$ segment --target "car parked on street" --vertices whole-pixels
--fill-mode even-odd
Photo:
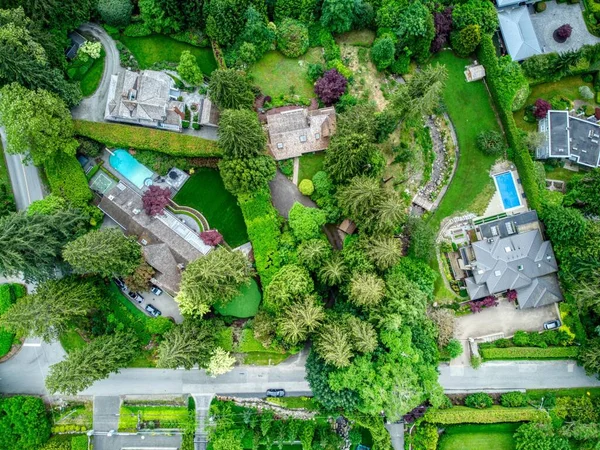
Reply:
[[[161,316],[162,312],[153,306],[154,305],[149,304],[147,305],[146,305],[145,309],[151,316],[156,317]]]
[[[156,286],[152,286],[151,291],[151,292],[157,296],[160,296],[163,292],[163,290]]]
[[[546,330],[551,330],[560,328],[560,327],[562,324],[560,320],[559,319],[555,319],[555,320],[545,322],[542,327]]]
[[[266,396],[269,397],[284,397],[286,394],[284,389],[268,389],[266,392]]]
[[[144,297],[142,296],[138,293],[137,292],[129,291],[128,294],[131,299],[135,300],[140,304],[144,301]]]

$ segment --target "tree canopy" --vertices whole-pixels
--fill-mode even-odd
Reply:
[[[42,399],[37,397],[15,396],[11,397],[0,398],[0,448],[18,450],[36,450],[49,439],[51,431],[51,425],[46,412],[45,406]]]
[[[233,69],[219,69],[212,73],[208,88],[208,93],[211,99],[221,110],[230,109],[250,109],[254,101],[254,95],[248,83],[243,74]]]
[[[256,113],[250,110],[244,110],[226,109],[221,115],[219,123],[219,138],[218,143],[223,152],[224,159],[244,159],[256,157],[265,153],[266,143],[266,135],[258,120]]]

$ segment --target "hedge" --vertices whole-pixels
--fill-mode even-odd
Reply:
[[[45,170],[52,193],[60,196],[64,198],[75,206],[82,207],[86,205],[92,198],[92,193],[88,185],[88,181],[82,168],[75,156],[66,156],[66,155],[48,162],[45,166]]]
[[[512,158],[518,170],[520,179],[530,208],[540,211],[541,207],[541,195],[539,186],[536,182],[534,162],[527,148],[523,146],[521,139],[520,132],[515,123],[512,111],[512,104],[514,99],[503,87],[506,81],[500,68],[495,48],[490,35],[483,35],[478,51],[478,58],[481,64],[485,67],[487,84],[504,128],[509,148],[509,157]]]
[[[479,350],[484,360],[503,360],[548,359],[564,359],[577,358],[579,351],[579,347],[550,347],[546,348],[528,347],[491,348],[483,348]]]
[[[74,125],[75,134],[90,138],[101,142],[110,147],[135,148],[135,149],[156,151],[176,156],[193,157],[210,157],[221,156],[221,152],[217,145],[217,142],[179,133],[138,126],[94,122],[75,120]]]
[[[439,410],[430,409],[426,414],[424,420],[430,423],[447,425],[464,423],[481,424],[513,422],[538,421],[544,420],[547,416],[546,413],[530,407],[518,408],[507,408],[500,406],[493,406],[487,409],[475,409],[462,406],[455,406],[449,409]]]

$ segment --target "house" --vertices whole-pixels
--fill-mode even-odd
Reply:
[[[71,45],[66,52],[67,59],[71,60],[76,57],[80,47],[88,40],[85,37],[75,31],[68,34]]]
[[[566,111],[549,110],[545,118],[538,123],[538,130],[545,135],[547,140],[536,150],[536,158],[541,159],[557,158],[568,159],[584,166],[595,168],[600,166],[600,126],[593,115],[589,120],[573,116]]]
[[[498,16],[500,29],[503,40],[508,53],[514,61],[521,61],[535,55],[543,53],[530,17],[528,7],[524,5],[515,7],[502,7],[499,5],[506,6],[513,5],[512,1],[504,1],[498,0]]]
[[[334,107],[329,107],[313,110],[302,108],[289,110],[267,115],[268,145],[270,151],[276,160],[282,160],[301,156],[303,154],[324,150],[328,147],[330,136],[334,134],[336,125],[336,116]]]
[[[466,274],[465,283],[470,300],[478,300],[490,295],[500,294],[510,290],[516,291],[520,309],[533,308],[555,303],[563,300],[557,276],[558,267],[551,243],[543,238],[541,227],[535,210],[525,212],[482,224],[476,230],[479,240],[472,242],[470,246],[460,248],[459,266]]]
[[[105,114],[105,120],[120,122],[177,131],[182,131],[182,121],[185,116],[185,104],[177,100],[181,92],[175,88],[175,84],[172,78],[164,72],[146,70],[139,73],[127,70],[111,77]]]
[[[103,196],[98,206],[101,210],[121,227],[127,235],[136,236],[142,247],[143,255],[148,264],[157,270],[151,282],[173,295],[178,292],[181,279],[181,271],[191,262],[211,251],[212,247],[205,244],[198,235],[184,224],[171,212],[165,210],[164,215],[155,217],[148,216],[144,210],[141,196],[132,189],[119,182]]]

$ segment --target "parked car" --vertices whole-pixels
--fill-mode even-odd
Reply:
[[[157,296],[159,296],[164,292],[160,288],[156,286],[152,286],[151,291],[151,292]]]
[[[113,280],[118,287],[123,291],[127,289],[127,288],[123,280],[120,278],[115,277]]]
[[[140,305],[144,300],[144,297],[139,294],[139,293],[131,291],[129,291],[128,294],[132,299],[137,301]]]
[[[269,397],[284,397],[285,395],[286,394],[284,389],[268,389],[266,392],[266,396]]]
[[[543,325],[543,327],[545,330],[549,330],[558,329],[562,324],[560,320],[559,319],[555,319],[555,320],[545,322]]]
[[[149,305],[146,305],[145,309],[151,316],[156,317],[161,316],[161,311],[160,311],[152,305],[151,304],[147,304]]]

